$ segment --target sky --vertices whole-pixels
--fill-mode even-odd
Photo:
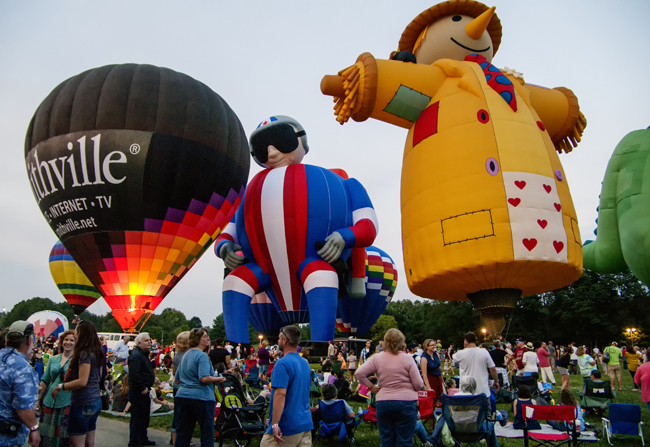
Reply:
[[[378,213],[380,232],[374,244],[389,253],[398,265],[400,278],[404,278],[401,244],[399,185],[406,130],[373,120],[341,126],[334,119],[331,98],[320,94],[320,79],[353,64],[360,53],[369,52],[378,58],[387,58],[396,47],[402,32],[411,19],[435,3],[419,0],[405,2],[372,0],[312,2],[302,1],[137,1],[72,1],[18,2],[0,0],[0,270],[0,307],[9,309],[17,302],[37,296],[64,301],[50,275],[47,257],[57,239],[41,214],[29,186],[24,163],[24,137],[31,118],[41,101],[61,82],[85,70],[109,64],[144,63],[167,67],[194,77],[220,94],[237,114],[248,136],[263,119],[278,113],[296,118],[307,131],[311,151],[303,162],[330,168],[343,168],[365,186]],[[487,4],[495,7],[503,27],[503,38],[493,64],[523,72],[526,82],[549,87],[563,86],[574,90],[588,123],[581,144],[571,153],[560,156],[571,191],[583,240],[592,239],[602,178],[614,147],[628,132],[650,126],[650,89],[649,85],[650,1],[547,0],[543,1],[498,0]],[[167,296],[156,312],[171,307],[183,311],[187,317],[197,316],[208,326],[221,311],[222,263],[210,249]],[[402,280],[394,299],[417,299]],[[100,299],[88,311],[104,315],[110,308]],[[252,163],[250,178],[260,170]]]

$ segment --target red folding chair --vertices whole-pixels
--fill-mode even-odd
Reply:
[[[524,424],[524,443],[525,447],[529,447],[529,440],[532,441],[534,446],[555,447],[572,443],[574,447],[578,447],[578,434],[576,428],[576,407],[568,405],[552,406],[528,405],[522,405]],[[544,421],[551,420],[565,423],[566,431],[551,434],[529,431],[526,424],[528,420]]]
[[[435,420],[434,416],[436,393],[434,390],[418,390],[418,396],[419,412],[420,418],[423,423],[429,420]]]

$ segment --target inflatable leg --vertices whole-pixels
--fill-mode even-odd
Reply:
[[[257,291],[262,287],[268,286],[269,279],[256,264],[250,263],[239,267],[232,271],[224,280],[222,297],[223,303],[223,313],[227,339],[236,343],[249,343],[248,318],[250,302]]]
[[[308,306],[310,318],[311,339],[315,341],[327,341],[333,339],[336,319],[338,288],[338,277],[331,265],[324,261],[320,260],[304,260],[300,269],[300,277],[304,288]]]

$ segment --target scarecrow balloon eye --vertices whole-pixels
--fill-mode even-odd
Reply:
[[[462,20],[462,16],[458,15],[456,15],[452,17],[452,19],[454,22],[458,22]]]

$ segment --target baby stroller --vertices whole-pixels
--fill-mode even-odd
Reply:
[[[267,408],[266,401],[249,405],[247,401],[247,396],[242,385],[237,377],[228,373],[224,373],[225,382],[215,387],[215,392],[220,408],[215,423],[215,435],[219,441],[219,446],[222,447],[225,439],[231,439],[236,447],[248,447],[254,438],[263,436],[266,430],[264,420]]]

